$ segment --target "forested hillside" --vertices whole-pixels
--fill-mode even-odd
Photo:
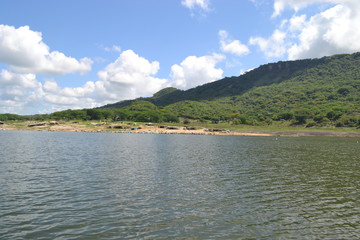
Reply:
[[[225,95],[223,90],[228,82],[221,87],[218,95],[223,95],[223,97],[197,102],[183,101],[166,106],[165,109],[176,112],[181,116],[190,118],[233,121],[242,123],[253,124],[272,123],[282,121],[289,121],[293,124],[324,125],[335,124],[339,126],[354,126],[358,124],[360,111],[360,53],[351,55],[339,55],[318,60],[306,60],[265,65],[243,77],[233,78],[235,83],[230,88],[228,96]],[[248,90],[239,89],[240,94],[235,94],[235,90],[243,78]],[[253,79],[253,86],[249,86],[248,82],[249,76],[260,76]]]
[[[228,121],[234,124],[249,124],[253,125],[276,124],[304,124],[308,126],[324,126],[328,125],[345,126],[358,126],[360,114],[360,53],[346,54],[318,59],[310,59],[266,64],[243,75],[224,79],[185,91],[181,91],[173,88],[165,89],[156,94],[151,98],[145,98],[140,101],[150,102],[164,111],[172,113],[179,117],[213,122]],[[130,105],[141,100],[127,101],[105,106],[106,109],[122,105],[124,111]]]
[[[360,53],[338,55],[316,59],[311,59],[273,63],[263,65],[243,75],[236,77],[229,77],[184,91],[173,88],[167,88],[160,91],[152,97],[129,100],[107,105],[98,109],[70,110],[54,113],[43,117],[59,119],[105,119],[162,122],[177,122],[181,119],[187,119],[205,122],[215,122],[225,121],[232,124],[267,125],[303,125],[308,127],[315,126],[359,127],[360,123]]]

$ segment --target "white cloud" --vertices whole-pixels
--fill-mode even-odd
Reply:
[[[34,74],[19,74],[13,73],[7,70],[2,70],[0,73],[0,83],[2,87],[2,88],[7,87],[20,86],[23,88],[27,88],[27,89],[31,88],[35,88],[39,85]]]
[[[224,30],[220,30],[218,34],[219,34],[220,40],[220,46],[222,51],[228,53],[234,54],[238,56],[240,56],[246,54],[250,52],[247,46],[243,44],[238,40],[233,40],[229,39],[228,32]]]
[[[205,11],[208,11],[209,9],[209,0],[182,0],[181,4],[186,7],[192,10],[196,8],[199,8]]]
[[[222,78],[223,70],[214,66],[225,58],[223,55],[218,54],[214,54],[210,56],[195,57],[197,56],[189,56],[179,64],[181,65],[176,64],[171,67],[171,71],[172,85],[179,88],[183,89],[187,89],[210,82],[212,82],[218,79]]]
[[[66,97],[75,97],[79,98],[83,97],[87,97],[91,96],[94,92],[95,90],[95,86],[94,82],[90,81],[84,84],[83,86],[79,87],[71,88],[69,87],[61,88],[58,84],[54,79],[47,79],[43,85],[43,88],[44,92],[59,95]]]
[[[84,58],[77,60],[74,58],[65,56],[62,52],[54,51],[50,52],[49,48],[42,40],[42,34],[38,32],[33,31],[27,26],[16,28],[12,26],[0,25],[0,61],[10,66],[11,70],[21,73],[45,74],[60,75],[77,72],[84,73],[91,70],[92,61],[88,58]]]
[[[292,32],[300,31],[305,27],[306,21],[306,15],[304,14],[299,16],[294,16],[288,21],[284,21],[284,23],[288,23],[289,25],[289,31]]]
[[[72,109],[91,108],[96,107],[101,104],[97,102],[95,88],[95,83],[90,81],[79,87],[70,88],[70,87],[61,88],[56,81],[51,79],[47,79],[42,87],[40,92],[41,100],[39,101],[42,105],[41,107],[42,112],[46,113],[68,109]]]
[[[98,73],[99,81],[95,83],[97,93],[103,98],[114,101],[129,99],[142,96],[148,96],[163,88],[167,84],[167,80],[154,77],[154,75],[159,71],[159,61],[150,62],[146,59],[138,55],[131,50],[127,50],[122,52],[118,59],[113,63],[109,64],[104,70]]]
[[[81,87],[70,88],[68,87],[63,88],[61,92],[62,94],[62,95],[70,97],[87,97],[91,95],[95,90],[95,83],[91,81],[88,81]]]
[[[38,113],[40,112],[45,113],[72,108],[82,108],[98,106],[94,96],[95,87],[93,82],[87,82],[84,86],[75,88],[63,88],[59,87],[56,81],[52,79],[46,79],[44,84],[43,84],[37,80],[35,74],[24,74],[14,73],[7,70],[2,70],[0,73],[0,113],[3,113],[34,114],[34,110]]]
[[[319,57],[341,53],[350,53],[360,51],[360,15],[358,11],[360,8],[360,1],[356,0],[274,0],[274,11],[273,16],[278,16],[286,9],[292,9],[296,12],[291,18],[282,20],[280,25],[269,38],[257,37],[250,38],[250,44],[258,45],[267,57],[281,57],[287,54],[288,59],[292,60],[297,59]],[[318,13],[311,16],[305,14],[297,15],[298,11],[315,3],[322,4],[322,8],[318,8]]]
[[[274,0],[274,8],[273,17],[279,16],[284,10],[288,8],[293,10],[297,12],[306,7],[317,3],[328,4],[341,4],[345,6],[347,6],[355,11],[357,11],[358,8],[360,3],[358,0]]]
[[[357,10],[345,5],[337,5],[329,9],[311,17],[308,21],[303,24],[303,28],[298,33],[298,42],[294,43],[288,50],[288,55],[289,59],[320,57],[326,55],[330,55],[338,53],[350,53],[360,51],[360,15],[354,11]]]
[[[112,47],[107,47],[101,46],[102,49],[107,52],[119,52],[120,54],[121,50],[121,47],[117,45],[113,45]]]
[[[319,3],[333,4],[344,3],[351,4],[351,2],[354,2],[358,0],[274,0],[274,11],[272,17],[276,17],[280,15],[284,10],[288,8],[293,10],[296,12],[300,11],[302,9],[314,4]]]
[[[43,87],[44,91],[51,93],[56,93],[60,91],[61,90],[57,83],[54,79],[46,79],[44,84]]]
[[[34,102],[39,96],[39,90],[41,90],[41,84],[36,80],[36,76],[33,74],[20,74],[11,72],[7,70],[2,70],[0,73],[0,113],[9,112],[21,112],[26,113],[26,109],[29,105],[34,104]]]
[[[321,0],[317,1],[319,0],[274,0],[274,10],[273,17],[279,16],[287,7],[297,11],[302,8],[313,3],[321,1]]]
[[[249,41],[249,43],[253,45],[257,45],[260,49],[262,51],[263,51],[268,58],[276,57],[280,57],[284,55],[286,52],[286,48],[285,43],[286,33],[279,30],[275,30],[272,35],[272,36],[267,39],[260,37],[251,37]]]

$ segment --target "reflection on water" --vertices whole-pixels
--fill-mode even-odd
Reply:
[[[360,235],[360,207],[358,193],[360,185],[359,139],[349,138],[292,138],[223,136],[161,135],[112,134],[100,133],[10,132],[4,130],[0,135],[0,233],[1,239],[291,239],[358,239]]]

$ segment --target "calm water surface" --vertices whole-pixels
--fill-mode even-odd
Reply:
[[[0,239],[360,239],[360,138],[306,138],[174,135],[154,135],[87,133],[0,131]]]

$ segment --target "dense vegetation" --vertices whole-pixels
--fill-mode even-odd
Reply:
[[[360,127],[360,53],[337,55],[330,57],[273,63],[264,65],[245,74],[237,77],[226,78],[185,91],[172,88],[163,89],[149,98],[141,98],[134,100],[129,100],[107,105],[97,109],[69,110],[53,113],[48,115],[22,116],[7,114],[0,115],[0,120],[9,120],[19,118],[32,118],[74,120],[105,120],[121,121],[125,120],[147,122],[177,122],[181,119],[189,119],[193,121],[211,122],[215,123],[225,121],[235,125],[241,124],[258,125],[300,125],[308,127],[317,126]]]
[[[46,114],[39,115],[23,116],[12,114],[0,114],[0,121],[19,120],[38,120],[42,121],[47,120],[97,120],[120,121],[152,122],[178,122],[179,120],[178,116],[170,112],[165,109],[161,109],[154,105],[154,104],[147,101],[140,100],[136,100],[129,105],[123,108],[117,109],[92,109],[72,110],[68,110]]]

